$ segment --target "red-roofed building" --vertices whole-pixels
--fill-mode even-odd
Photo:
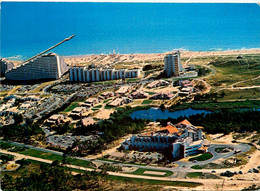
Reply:
[[[164,132],[173,134],[174,133],[178,133],[179,131],[176,127],[171,125],[167,125],[167,126],[162,128],[157,132]]]
[[[167,150],[167,148],[171,150],[171,155],[172,153],[173,158],[177,159],[181,158],[186,157],[192,154],[198,153],[200,148],[203,146],[204,142],[202,135],[202,131],[201,128],[197,128],[191,124],[191,123],[186,119],[174,125],[168,123],[166,127],[161,128],[159,131],[151,132],[144,134],[134,135],[128,139],[124,141],[121,145],[124,149],[130,149],[146,151],[159,151],[161,152]]]

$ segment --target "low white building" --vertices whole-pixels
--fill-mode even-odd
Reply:
[[[147,88],[154,88],[162,86],[166,86],[170,85],[170,82],[163,80],[158,80],[154,81],[147,85]]]
[[[56,114],[52,115],[49,119],[48,118],[46,122],[50,124],[54,124],[58,125],[63,122],[64,122],[65,117],[64,116],[64,115],[59,114]]]
[[[129,103],[133,101],[133,100],[127,97],[123,97],[121,98],[116,98],[110,103],[109,104],[110,106],[117,107],[121,105]]]
[[[118,95],[122,95],[122,96],[129,92],[131,89],[131,87],[129,86],[121,86],[115,93]]]
[[[70,115],[74,116],[72,115],[77,116],[81,116],[88,110],[84,107],[77,107],[73,109],[70,114]]]

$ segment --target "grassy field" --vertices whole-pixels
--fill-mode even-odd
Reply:
[[[167,177],[172,175],[174,173],[171,171],[155,170],[140,168],[137,169],[137,170],[131,173],[131,174],[140,175],[148,176],[163,177]],[[153,174],[155,175],[149,174],[150,175],[146,174],[142,174],[146,171],[160,172],[164,172],[166,174],[164,175],[159,175]]]
[[[186,176],[189,178],[196,178],[201,176],[202,174],[202,172],[189,172],[189,174],[188,172]]]
[[[213,102],[202,102],[188,103],[184,103],[178,106],[174,106],[174,107],[172,110],[172,111],[186,109],[190,108],[195,109],[203,109],[212,111],[222,109],[231,109],[240,108],[238,109],[245,108],[249,108],[247,109],[254,108],[260,108],[260,101],[258,100],[247,100],[245,101],[231,101]]]
[[[63,111],[65,112],[69,112],[73,110],[75,108],[79,106],[80,105],[76,102],[73,102],[69,105],[71,106],[69,106]]]
[[[232,56],[220,56],[214,59],[215,60],[211,63],[215,70],[216,70],[216,74],[207,79],[207,83],[208,81],[211,86],[213,86],[213,91],[222,87],[226,87],[240,81],[247,80],[249,80],[258,76],[259,76],[260,68],[260,55],[252,54],[248,54],[250,55],[242,55],[243,59],[238,59],[237,60],[236,55]],[[256,80],[251,82],[250,81],[250,85],[259,85],[259,81]],[[245,84],[243,84],[247,86],[249,85]]]
[[[144,104],[142,105],[147,104],[153,103],[152,102],[152,100],[145,100],[140,104]]]
[[[112,160],[103,158],[98,158],[98,160],[100,160],[112,162],[126,164],[134,164],[129,162],[124,162]],[[136,163],[134,163],[135,165],[146,166],[146,164]]]
[[[152,95],[156,94],[156,92],[144,91],[150,95]]]
[[[190,158],[189,161],[197,160],[198,161],[204,161],[209,159],[213,157],[214,156],[210,153],[205,153],[201,155],[198,155],[200,156]]]
[[[145,179],[135,178],[131,178],[115,176],[108,176],[107,179],[112,180],[124,182],[134,183],[141,184],[158,185],[172,186],[181,187],[192,187],[192,188],[203,185],[204,184],[193,182],[175,181],[169,181],[153,180]]]
[[[202,169],[202,167],[198,165],[195,165],[190,167],[193,169]]]
[[[98,105],[92,108],[99,109],[97,108],[102,108],[102,105]]]
[[[109,99],[107,99],[102,102],[105,103],[106,103],[110,101],[111,100],[113,99],[111,98]]]
[[[130,78],[126,79],[126,82],[134,82],[140,80],[140,78]]]
[[[220,93],[224,92],[225,94],[226,95],[222,98],[218,98],[218,100],[231,100],[248,99],[258,99],[260,96],[260,88],[254,88],[252,89],[245,89],[229,90],[224,90],[220,91]]]
[[[40,151],[33,149],[29,149],[18,153],[34,157],[50,160],[52,161],[57,160],[61,161],[63,158],[63,156],[62,155],[54,154],[46,152]],[[90,162],[88,161],[72,158],[67,158],[67,162],[70,164],[80,166],[82,167],[93,168],[89,166]]]
[[[29,93],[37,93],[42,92],[40,90],[45,87],[45,86],[50,85],[56,82],[57,81],[51,81],[43,83],[36,88],[34,89],[29,91]]]

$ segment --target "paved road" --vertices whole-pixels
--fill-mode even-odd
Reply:
[[[230,157],[235,156],[235,155],[234,151],[237,150],[241,150],[240,154],[241,153],[248,151],[252,147],[246,144],[241,143],[239,144],[210,144],[212,145],[208,148],[208,152],[212,153],[213,155],[214,156],[210,159],[205,161],[199,161],[196,163],[190,162],[186,162],[178,161],[175,163],[179,165],[179,171],[181,168],[183,169],[188,169],[192,166],[197,165],[204,165],[215,161],[221,158],[226,159]],[[233,149],[235,150],[227,153],[216,153],[215,150],[216,148],[225,147],[227,146],[228,147],[235,148]],[[183,167],[184,165],[186,167],[184,168]]]
[[[187,182],[187,181],[191,182],[195,182],[202,183],[204,188],[203,190],[206,188],[212,188],[212,185],[222,185],[223,179],[201,179],[183,178],[187,176],[185,172],[174,172],[172,176],[166,177],[147,176],[141,175],[128,174],[119,172],[108,172],[109,175],[125,177],[132,178],[137,178],[153,180],[170,181],[179,181]],[[16,156],[20,158],[25,158],[42,162],[51,164],[53,162],[50,160],[33,157],[20,154],[7,151],[0,150],[1,153],[10,154]],[[259,185],[259,183],[254,180],[246,179],[241,180],[235,179],[236,184],[243,185],[243,187],[247,187],[252,185],[253,184]],[[231,178],[225,178],[225,186],[227,186],[227,188],[231,189],[230,185],[236,188],[236,185],[234,185],[234,180]],[[88,171],[93,171],[94,169],[87,168],[74,165],[65,165],[71,168],[83,170]]]
[[[128,164],[120,163],[95,159],[94,158],[95,163],[96,162],[107,164],[116,164],[123,167],[132,167],[143,168],[153,170],[167,170],[175,172],[178,171],[186,172],[190,172],[199,171],[197,170],[191,169],[190,167],[196,164],[197,165],[203,165],[212,162],[221,158],[225,159],[235,155],[234,151],[227,153],[220,154],[215,152],[215,148],[227,146],[228,145],[222,144],[213,144],[208,148],[209,152],[212,152],[213,156],[212,158],[206,161],[198,161],[197,163],[178,161],[174,162],[180,166],[172,168],[162,167],[142,166],[143,165]],[[12,144],[20,146],[25,146],[25,147],[34,149],[40,151],[47,152],[59,155],[63,155],[63,153],[58,151],[54,151],[49,149],[40,148],[29,145],[27,145],[20,143],[15,142],[11,142]],[[251,147],[249,145],[240,143],[240,144],[229,145],[235,148],[235,150],[241,150],[241,153],[248,151]],[[92,159],[77,157],[75,157],[75,158],[87,161],[94,161]],[[5,141],[1,140],[0,141],[4,142]]]

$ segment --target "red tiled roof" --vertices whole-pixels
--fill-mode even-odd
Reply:
[[[178,133],[179,131],[175,126],[169,125],[160,129],[161,130],[168,130],[169,133]]]
[[[187,125],[193,125],[186,119],[176,124],[178,125],[182,124]]]

